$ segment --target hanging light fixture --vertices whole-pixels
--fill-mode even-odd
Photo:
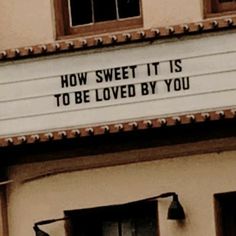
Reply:
[[[164,193],[156,197],[159,198],[173,197],[172,201],[168,209],[167,218],[167,219],[172,220],[184,220],[185,218],[185,213],[183,208],[179,201],[178,196],[175,192],[166,192],[168,193]]]

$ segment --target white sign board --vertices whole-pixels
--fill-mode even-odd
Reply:
[[[197,38],[163,41],[159,43],[137,45],[130,47],[83,52],[71,54],[59,55],[55,57],[44,57],[37,59],[30,59],[0,64],[0,136],[17,135],[89,126],[94,125],[149,118],[231,107],[236,105],[236,34],[228,33],[223,35],[202,36]]]

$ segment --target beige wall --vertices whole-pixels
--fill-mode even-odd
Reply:
[[[0,0],[0,30],[1,34],[0,41],[0,50],[34,45],[52,42],[54,41],[54,33],[53,0]],[[147,28],[172,25],[201,20],[202,14],[201,0],[157,0],[142,0],[144,20],[144,27]]]
[[[0,50],[3,49],[14,48],[33,45],[43,43],[52,42],[53,38],[53,22],[52,13],[51,0],[0,0],[0,30],[1,34],[0,41]]]
[[[203,11],[202,0],[177,0],[179,1],[173,0],[143,0],[144,27],[148,28],[173,25],[182,24],[189,22],[196,22],[202,20]]]
[[[49,171],[75,168],[79,160],[70,160],[17,166],[10,169],[10,178],[14,179],[14,184],[12,184],[8,194],[9,214],[9,224],[10,236],[33,236],[32,226],[34,222],[50,218],[63,217],[63,210],[77,209],[127,202],[154,196],[167,191],[176,191],[179,195],[186,212],[187,218],[185,224],[180,225],[175,221],[170,221],[166,220],[166,216],[167,210],[170,200],[162,198],[159,202],[160,228],[161,236],[169,236],[173,235],[178,236],[215,236],[213,200],[213,194],[221,192],[236,191],[236,185],[235,181],[236,175],[236,151],[217,154],[197,155],[195,156],[161,160],[150,162],[105,168],[66,172],[44,178],[35,179],[24,183],[22,179],[29,179],[37,174],[42,174]],[[52,236],[64,236],[63,224],[61,222],[42,227],[46,231]]]

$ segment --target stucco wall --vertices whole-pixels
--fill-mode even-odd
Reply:
[[[53,9],[53,0],[0,0],[0,30],[1,34],[0,41],[0,50],[34,45],[52,42],[55,40],[54,35],[54,29],[55,27]],[[143,9],[144,27],[147,28],[177,24],[201,20],[202,14],[201,0],[181,0],[177,1],[173,0],[143,0],[142,3]]]
[[[166,219],[167,208],[170,203],[170,199],[161,199],[159,202],[159,223],[161,236],[169,236],[173,235],[178,236],[215,236],[213,193],[232,191],[236,191],[236,186],[235,182],[236,174],[236,151],[217,154],[199,155],[189,157],[175,158],[143,163],[112,167],[79,171],[66,172],[44,178],[36,179],[23,183],[23,179],[28,179],[32,177],[37,173],[44,173],[46,170],[74,168],[79,161],[75,159],[57,162],[51,162],[25,165],[12,167],[10,170],[10,176],[15,182],[11,186],[8,193],[9,207],[9,224],[10,236],[34,236],[32,228],[34,222],[46,219],[63,217],[63,210],[77,209],[128,202],[154,196],[167,191],[176,191],[179,195],[181,201],[185,209],[187,217],[185,224],[180,225],[175,221],[170,221]],[[65,236],[62,222],[41,227],[52,236]]]
[[[0,0],[0,30],[1,34],[0,41],[0,50],[3,49],[14,48],[33,45],[43,43],[52,42],[53,38],[53,16],[51,4],[51,0]]]
[[[203,9],[202,2],[204,1],[198,0],[181,0],[177,1],[173,0],[143,0],[143,4],[144,28],[150,28],[154,27],[167,26],[186,23],[189,22],[196,22],[202,20],[203,14]]]

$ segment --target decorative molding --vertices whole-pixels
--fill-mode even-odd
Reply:
[[[202,112],[191,114],[183,114],[178,116],[162,118],[157,118],[127,122],[116,124],[108,124],[100,126],[89,127],[85,127],[76,129],[62,130],[50,132],[41,133],[37,134],[30,134],[22,136],[17,136],[4,138],[0,138],[0,147],[4,147],[8,146],[28,144],[42,142],[48,142],[66,139],[72,139],[85,137],[97,135],[104,135],[108,133],[130,132],[138,130],[143,130],[148,129],[159,128],[165,126],[169,126],[184,125],[194,123],[198,123],[214,121],[218,120],[235,119],[236,117],[236,108],[234,109],[229,109],[217,111]]]
[[[236,28],[236,16],[232,17],[226,17],[221,18],[214,18],[210,19],[200,22],[196,22],[177,25],[166,27],[154,28],[150,29],[134,30],[125,32],[104,34],[94,36],[82,37],[68,37],[68,39],[56,41],[48,44],[40,45],[4,50],[0,52],[0,61],[12,60],[17,59],[21,59],[31,57],[40,56],[79,50],[85,50],[91,48],[103,47],[116,45],[123,44],[127,44],[135,42],[148,41],[158,40],[164,38],[171,38],[183,35],[198,34],[210,32],[215,32],[219,31],[232,29]]]

